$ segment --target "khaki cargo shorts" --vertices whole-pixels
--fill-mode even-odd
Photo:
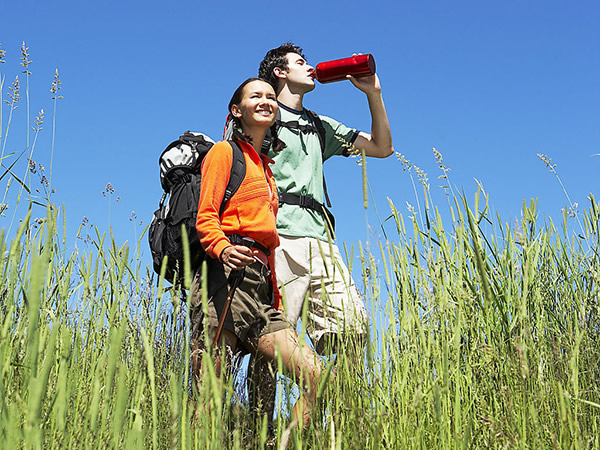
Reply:
[[[363,300],[342,258],[337,245],[307,237],[293,237],[280,235],[280,245],[275,251],[275,262],[277,279],[283,296],[284,309],[289,322],[295,326],[301,317],[304,303],[307,297],[306,325],[307,333],[318,353],[323,354],[325,347],[324,336],[328,334],[339,335],[343,333],[353,334],[361,338],[365,337],[367,332],[367,315]]]
[[[244,278],[236,289],[224,322],[223,328],[233,333],[238,339],[238,346],[236,350],[245,353],[253,348],[256,340],[260,337],[283,329],[292,327],[282,311],[272,307],[272,291],[268,268],[258,261],[246,266]],[[232,269],[215,260],[209,260],[207,273],[208,279],[208,292],[207,313],[205,317],[202,313],[202,300],[200,278],[198,274],[194,279],[190,303],[191,323],[192,329],[199,333],[205,326],[211,343],[215,335],[226,301],[230,286],[227,280]]]

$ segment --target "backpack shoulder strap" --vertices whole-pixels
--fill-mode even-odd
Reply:
[[[229,182],[226,188],[223,200],[222,201],[219,214],[222,215],[225,209],[227,203],[239,188],[246,175],[246,169],[245,158],[242,150],[237,142],[233,140],[226,141],[229,143],[232,149],[232,156],[233,156]]]
[[[311,110],[304,108],[315,128],[320,141],[322,152],[323,157],[325,152],[326,138],[326,134],[324,126],[318,114]]]
[[[271,128],[269,128],[266,133],[261,146],[261,153],[265,155],[269,155],[269,150],[272,148],[274,140],[274,136],[272,135]],[[279,107],[276,114],[276,122],[277,130],[281,125],[281,113]]]
[[[317,132],[320,141],[321,147],[322,160],[324,163],[325,157],[325,152],[326,134],[324,126],[318,114],[311,110],[305,109],[307,114],[311,120]],[[330,209],[332,207],[328,193],[326,183],[325,176],[323,172],[323,187],[324,195],[327,205]]]
[[[325,159],[326,139],[326,132],[323,123],[318,114],[311,110],[304,108],[305,111],[311,123],[308,125],[300,125],[298,121],[282,122],[279,111],[278,113],[276,122],[278,127],[286,127],[292,129],[297,129],[304,133],[309,133],[314,132],[317,134],[321,148],[322,163]],[[323,176],[323,191],[327,206],[331,209],[331,204],[328,193],[324,173]]]
[[[281,120],[280,112],[278,110],[276,121],[277,126],[298,130],[303,133],[316,133],[319,139],[322,154],[324,156],[326,139],[326,132],[320,117],[314,112],[305,108],[303,109],[307,113],[310,123],[305,125],[300,125],[299,121],[295,120],[285,122]]]

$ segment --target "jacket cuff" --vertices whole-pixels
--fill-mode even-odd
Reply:
[[[215,259],[220,260],[220,257],[224,249],[232,245],[230,241],[226,238],[225,237],[221,239],[212,247],[210,256]]]

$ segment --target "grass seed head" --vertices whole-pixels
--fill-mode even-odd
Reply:
[[[429,181],[426,173],[416,165],[413,165],[417,174],[420,183],[427,188],[429,188],[428,181]]]
[[[576,202],[570,206],[566,206],[562,208],[561,209],[561,213],[565,214],[569,217],[572,218],[577,216],[578,212],[577,207],[578,209],[578,203]]]
[[[31,73],[29,70],[29,66],[32,62],[29,58],[30,54],[28,53],[29,49],[30,48],[26,47],[24,40],[21,46],[21,66],[25,69],[21,72],[27,75],[31,75]]]
[[[552,162],[551,158],[544,154],[538,153],[537,155],[539,159],[543,161],[547,168],[552,172],[554,172],[557,165],[556,164],[552,164]]]
[[[63,97],[59,95],[58,94],[61,89],[61,81],[59,75],[58,69],[55,69],[55,74],[52,83],[50,92],[53,94],[52,100],[62,99]]]
[[[451,169],[445,166],[443,162],[443,157],[441,153],[435,147],[431,148],[433,149],[434,156],[439,167],[442,170],[443,174],[439,176],[437,177],[439,178],[447,178],[447,174]]]
[[[410,172],[413,167],[413,166],[409,160],[402,154],[398,152],[396,152],[397,159],[401,162],[403,172],[404,171],[408,171]]]
[[[105,196],[113,194],[115,191],[111,183],[112,182],[108,182],[105,188],[106,189],[102,191],[102,195]]]
[[[7,104],[11,105],[11,109],[16,109],[18,105],[18,101],[21,99],[20,92],[20,85],[19,81],[18,76],[16,76],[15,80],[9,88],[9,90],[8,95],[11,100],[10,101],[6,100],[5,101]]]
[[[44,111],[42,108],[34,121],[35,127],[31,127],[33,131],[37,133],[43,129],[42,124],[43,124],[44,116]]]
[[[346,149],[347,153],[351,155],[359,155],[361,154],[361,150],[357,148],[351,143],[344,138],[340,136],[335,135],[334,137],[341,143],[342,147]]]

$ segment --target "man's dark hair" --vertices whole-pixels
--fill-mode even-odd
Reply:
[[[258,76],[263,79],[268,81],[274,88],[277,93],[278,89],[278,79],[273,70],[278,67],[284,70],[288,69],[286,55],[289,53],[296,53],[306,60],[306,58],[302,52],[302,48],[290,42],[286,42],[278,47],[268,51],[259,66]]]

